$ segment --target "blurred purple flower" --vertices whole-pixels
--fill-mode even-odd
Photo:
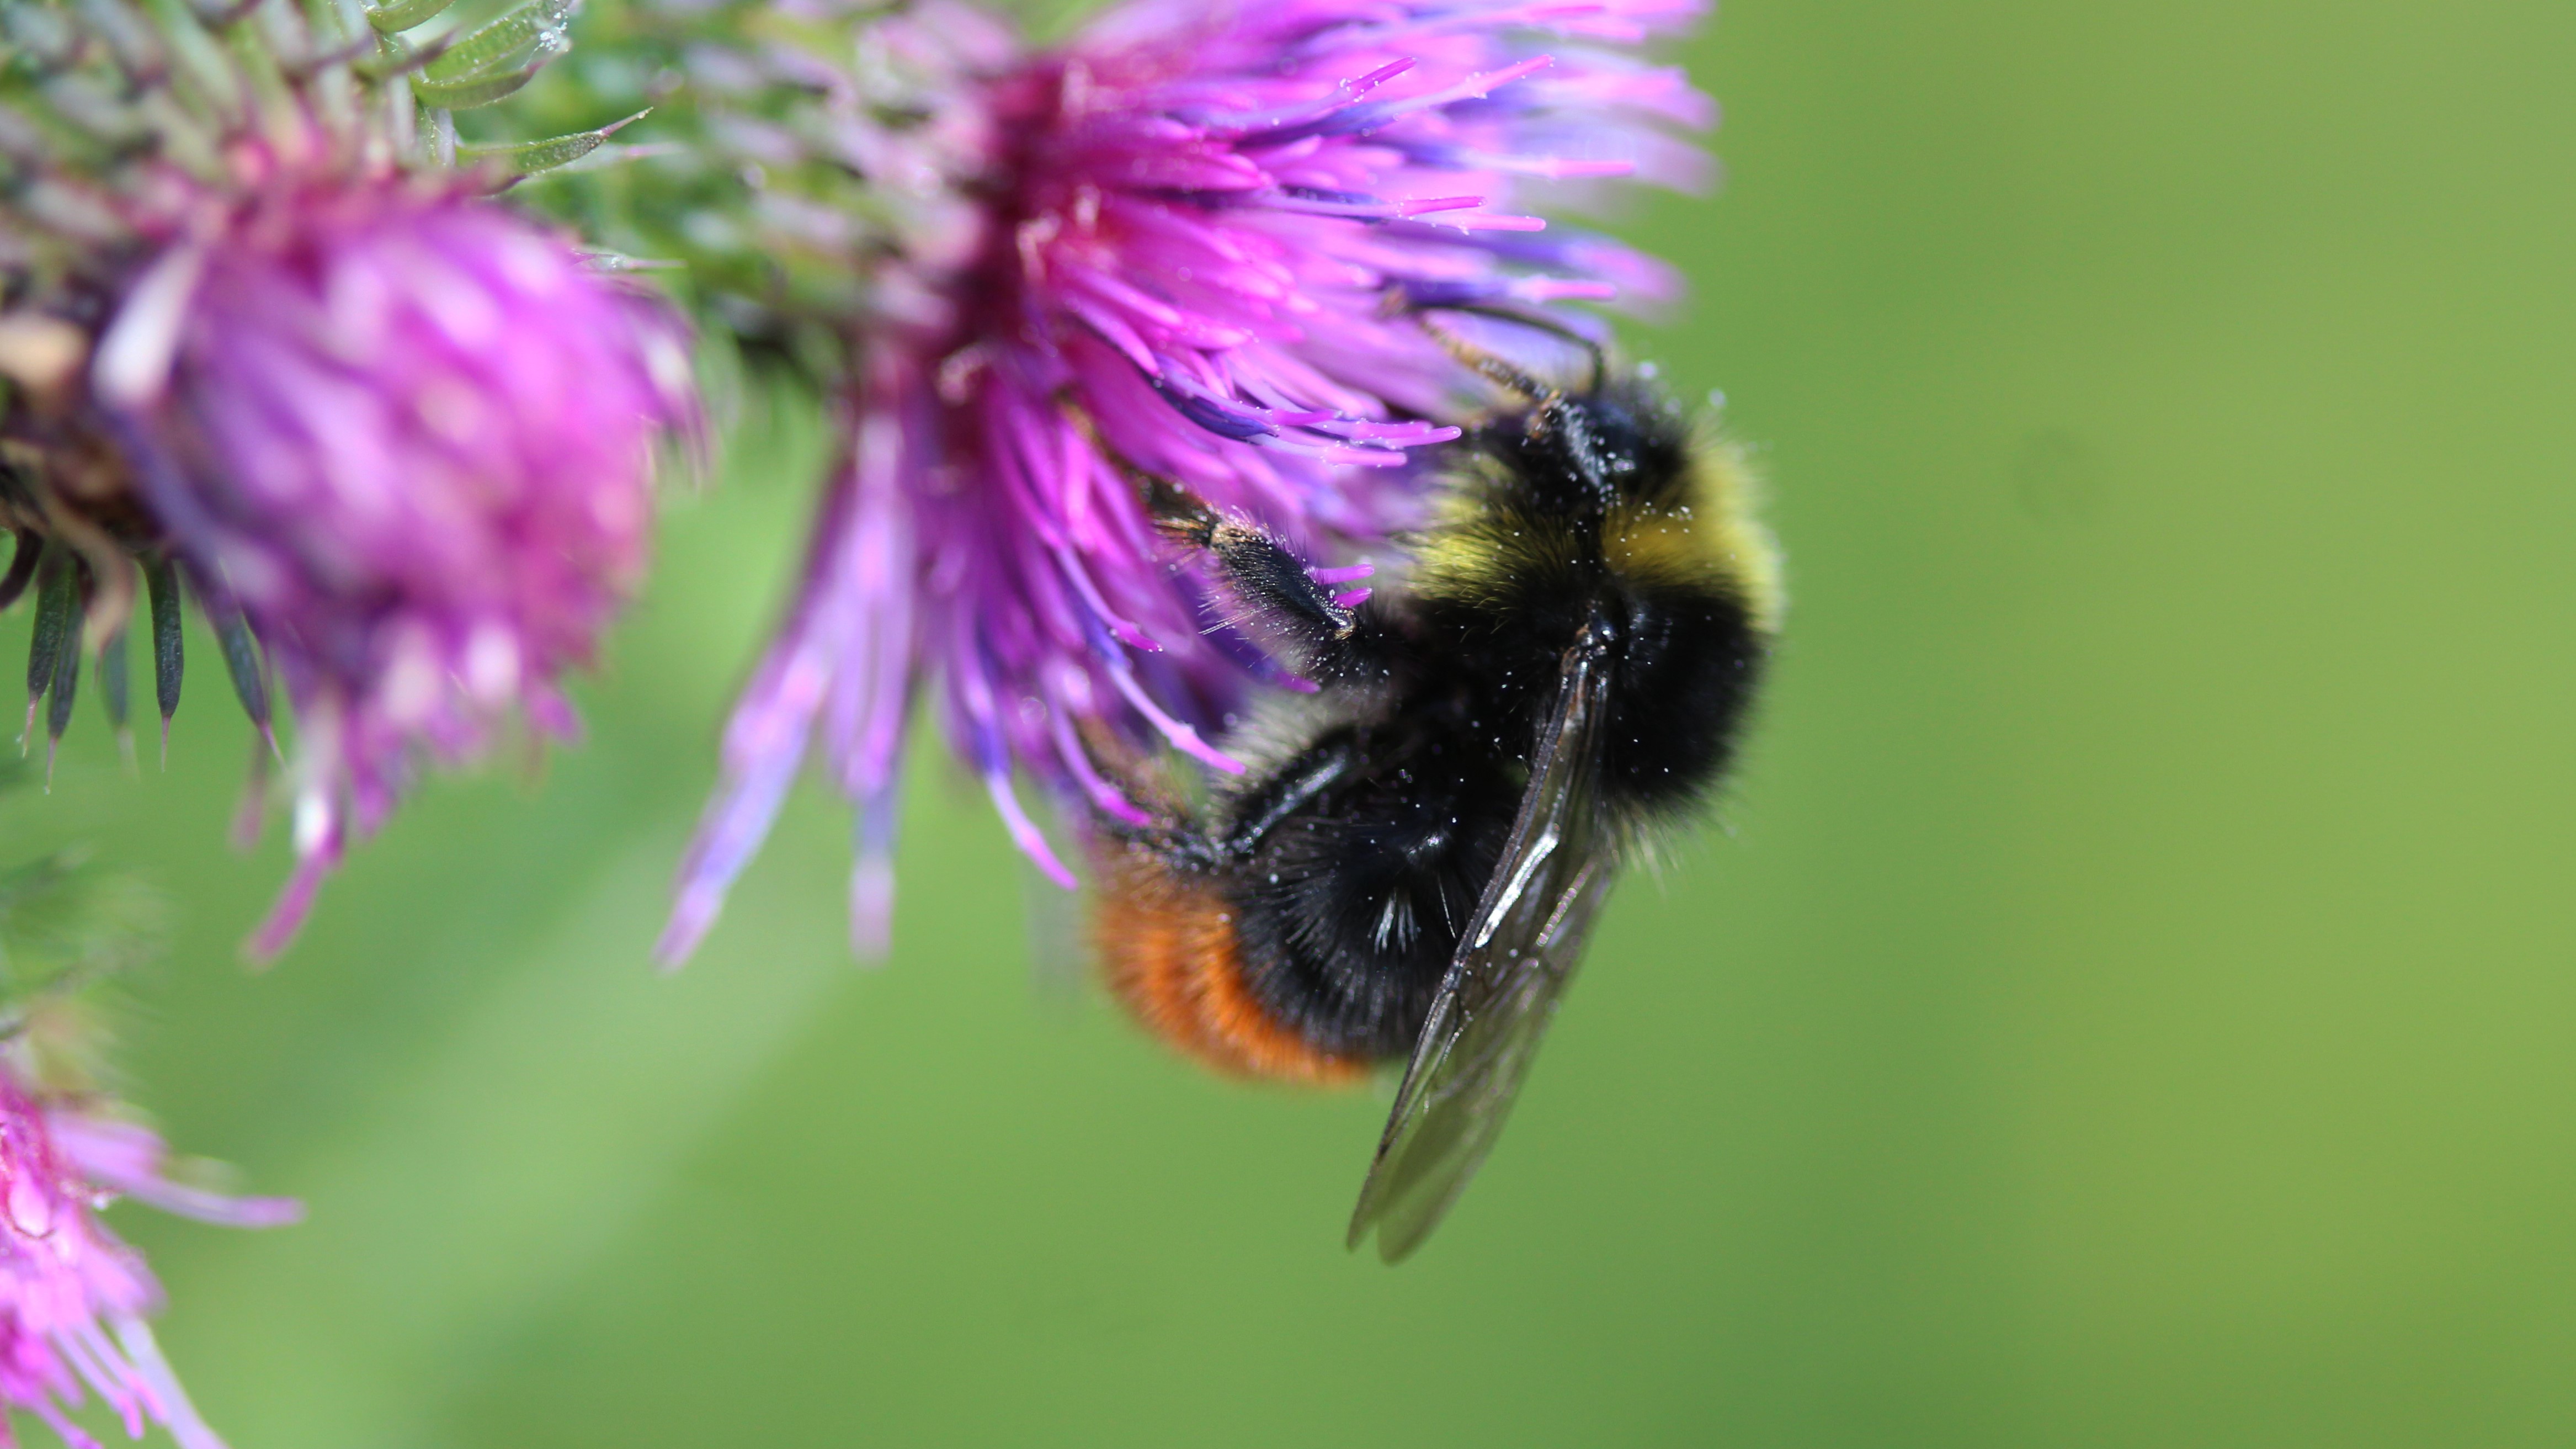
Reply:
[[[658,306],[595,273],[567,243],[481,198],[475,177],[296,168],[250,153],[242,188],[174,216],[166,244],[125,290],[94,357],[91,387],[134,471],[137,493],[218,620],[243,619],[294,710],[294,878],[250,947],[263,958],[284,949],[350,839],[375,830],[425,758],[456,763],[484,752],[515,705],[538,733],[567,737],[577,725],[557,685],[583,663],[644,566],[656,438],[689,416],[689,363],[674,321]],[[265,731],[264,683],[255,664],[234,677]]]
[[[1137,0],[1108,12],[1062,50],[1010,60],[1007,44],[957,44],[954,6],[883,22],[873,43],[904,63],[939,150],[875,174],[932,177],[980,206],[919,206],[924,225],[873,278],[881,317],[865,338],[851,401],[851,445],[823,504],[797,600],[730,721],[718,791],[687,861],[660,954],[675,963],[693,951],[768,826],[818,729],[837,782],[859,807],[852,939],[863,955],[883,948],[898,775],[914,686],[936,674],[947,725],[1024,852],[1055,881],[1074,883],[1012,793],[1014,769],[1118,817],[1138,813],[1090,763],[1093,747],[1166,743],[1222,771],[1242,769],[1207,742],[1262,681],[1296,688],[1247,640],[1211,619],[1208,580],[1171,566],[1120,463],[1177,481],[1330,561],[1366,554],[1418,519],[1424,478],[1405,450],[1455,437],[1466,377],[1414,315],[1427,309],[1537,311],[1564,299],[1650,298],[1670,289],[1664,268],[1597,236],[1545,234],[1533,207],[1580,204],[1599,177],[1691,184],[1703,159],[1669,131],[1707,123],[1711,107],[1677,70],[1649,67],[1614,48],[1689,22],[1696,0],[1622,0],[1540,5],[1444,0]],[[869,134],[853,140],[900,150],[903,136]]]
[[[140,1256],[99,1222],[95,1211],[119,1194],[203,1220],[238,1227],[270,1227],[298,1220],[301,1206],[288,1199],[223,1197],[166,1180],[161,1142],[145,1128],[84,1112],[76,1103],[42,1100],[23,1079],[13,1059],[0,1057],[0,1405],[37,1415],[75,1449],[96,1444],[65,1417],[92,1391],[121,1419],[129,1436],[140,1439],[149,1423],[162,1424],[184,1449],[221,1449],[222,1442],[200,1419],[163,1358],[142,1316],[158,1307],[161,1293]],[[5,1420],[0,1420],[0,1444],[14,1443]]]

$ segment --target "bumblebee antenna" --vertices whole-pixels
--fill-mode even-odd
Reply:
[[[1586,392],[1598,392],[1606,383],[1609,370],[1607,352],[1600,342],[1559,321],[1503,307],[1471,303],[1461,303],[1439,309],[1483,317],[1547,334],[1582,350],[1590,361],[1590,374]],[[1426,320],[1424,325],[1440,336],[1444,346],[1456,356],[1466,344],[1450,335],[1446,335]],[[1544,396],[1531,396],[1531,402],[1544,401]]]
[[[1562,390],[1541,381],[1499,356],[1472,343],[1427,316],[1417,316],[1417,325],[1457,361],[1491,382],[1516,396],[1534,409],[1542,408],[1562,397]]]

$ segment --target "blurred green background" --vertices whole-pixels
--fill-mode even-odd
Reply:
[[[753,429],[722,485],[673,508],[656,583],[585,702],[594,738],[544,771],[434,784],[334,884],[301,947],[265,976],[232,954],[283,873],[282,843],[238,859],[219,845],[247,741],[210,668],[195,672],[167,774],[124,780],[88,707],[53,793],[0,812],[12,845],[88,837],[164,882],[183,912],[178,951],[133,986],[126,1065],[177,1143],[310,1203],[307,1226],[247,1236],[116,1210],[173,1290],[163,1338],[208,1415],[239,1448],[750,1444],[2541,1445],[2576,1441],[2576,568],[2576,201],[2576,10],[2557,0],[2478,5],[1732,0],[1690,59],[1728,108],[1721,196],[1647,205],[1630,229],[1694,273],[1696,306],[1638,345],[1760,448],[1793,567],[1794,630],[1727,824],[1676,871],[1622,888],[1505,1145],[1442,1234],[1398,1272],[1339,1244],[1383,1102],[1233,1087],[1166,1058],[1093,995],[1034,984],[1018,866],[982,803],[925,754],[910,817],[896,958],[867,972],[842,955],[843,813],[817,789],[796,803],[705,954],[673,980],[645,960],[728,694],[778,600],[820,442],[793,405]]]

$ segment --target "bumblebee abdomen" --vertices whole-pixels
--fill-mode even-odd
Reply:
[[[1104,878],[1095,918],[1097,944],[1110,986],[1142,1024],[1177,1048],[1212,1067],[1238,1075],[1325,1084],[1355,1081],[1367,1072],[1367,1060],[1319,1048],[1264,1005],[1245,976],[1239,913],[1212,884],[1193,878],[1143,847],[1127,847],[1104,863]]]
[[[1511,825],[1519,791],[1511,769],[1479,740],[1475,715],[1418,697],[1405,719],[1319,746],[1367,762],[1251,842],[1226,874],[1248,981],[1260,1000],[1307,1039],[1336,1052],[1371,1059],[1394,1059],[1410,1051]]]

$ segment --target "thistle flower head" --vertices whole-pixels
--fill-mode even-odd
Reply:
[[[717,110],[705,120],[710,146],[850,144],[861,116],[953,206],[922,204],[865,217],[871,261],[847,295],[849,448],[827,493],[799,596],[730,724],[723,785],[686,866],[665,956],[686,955],[764,831],[814,734],[862,815],[854,933],[863,951],[882,938],[897,769],[913,687],[935,676],[948,729],[1024,849],[1051,877],[1072,882],[1012,793],[1015,771],[1112,815],[1139,817],[1092,762],[1100,748],[1170,746],[1222,772],[1241,769],[1209,741],[1260,684],[1298,687],[1226,623],[1207,581],[1159,548],[1136,479],[1165,478],[1295,541],[1349,579],[1420,513],[1425,477],[1407,451],[1453,438],[1470,379],[1423,324],[1425,313],[1519,316],[1554,330],[1588,325],[1549,313],[1564,300],[1649,296],[1666,286],[1662,268],[1604,239],[1550,232],[1537,214],[1615,176],[1687,183],[1697,156],[1667,133],[1705,120],[1705,102],[1679,77],[1611,49],[1690,18],[1688,0],[1616,0],[1541,8],[1476,0],[1294,0],[1264,5],[1138,0],[1114,9],[1059,50],[1009,55],[942,43],[941,11],[916,10],[867,26],[877,53],[906,57],[911,110],[869,105],[869,74],[837,69],[756,117]],[[745,55],[701,45],[745,75],[784,66],[778,45]],[[733,214],[739,218],[805,213],[767,190]],[[902,150],[904,115],[936,125],[940,146]]]
[[[120,1418],[129,1437],[142,1438],[148,1423],[163,1425],[185,1449],[220,1449],[221,1442],[201,1421],[159,1350],[143,1317],[159,1306],[160,1291],[141,1258],[98,1219],[97,1211],[120,1194],[206,1221],[248,1228],[294,1222],[301,1209],[289,1199],[231,1199],[168,1180],[160,1140],[146,1129],[100,1114],[76,1098],[50,1098],[36,1090],[14,1051],[0,1056],[0,1405],[37,1416],[76,1449],[95,1443],[65,1417],[93,1392]]]
[[[219,227],[163,249],[107,332],[94,371],[95,391],[135,467],[139,495],[185,558],[218,618],[243,617],[296,714],[296,880],[254,949],[278,950],[350,832],[370,832],[399,796],[419,756],[455,761],[478,754],[514,705],[547,734],[573,730],[556,681],[582,663],[643,568],[655,433],[683,416],[688,361],[659,310],[598,277],[561,242],[440,177],[300,178],[257,191]]]
[[[516,706],[545,734],[572,728],[557,680],[582,662],[641,569],[655,438],[688,419],[688,368],[677,325],[556,236],[488,199],[501,176],[596,147],[606,131],[498,151],[462,170],[445,109],[418,128],[414,105],[459,106],[504,95],[562,46],[563,0],[538,0],[426,56],[397,35],[444,7],[420,2],[371,9],[361,35],[343,36],[283,0],[255,0],[208,21],[182,6],[142,13],[100,0],[75,13],[9,1],[6,18],[50,36],[33,90],[0,98],[0,150],[22,174],[0,211],[0,266],[19,305],[0,319],[1,434],[11,446],[0,508],[20,538],[0,604],[30,585],[38,595],[26,730],[47,698],[50,736],[65,728],[86,654],[120,734],[127,714],[126,633],[148,593],[156,690],[166,731],[181,688],[183,578],[215,628],[236,693],[273,748],[272,692],[293,707],[296,874],[252,950],[281,950],[349,839],[380,823],[423,759],[458,761],[480,752]]]

